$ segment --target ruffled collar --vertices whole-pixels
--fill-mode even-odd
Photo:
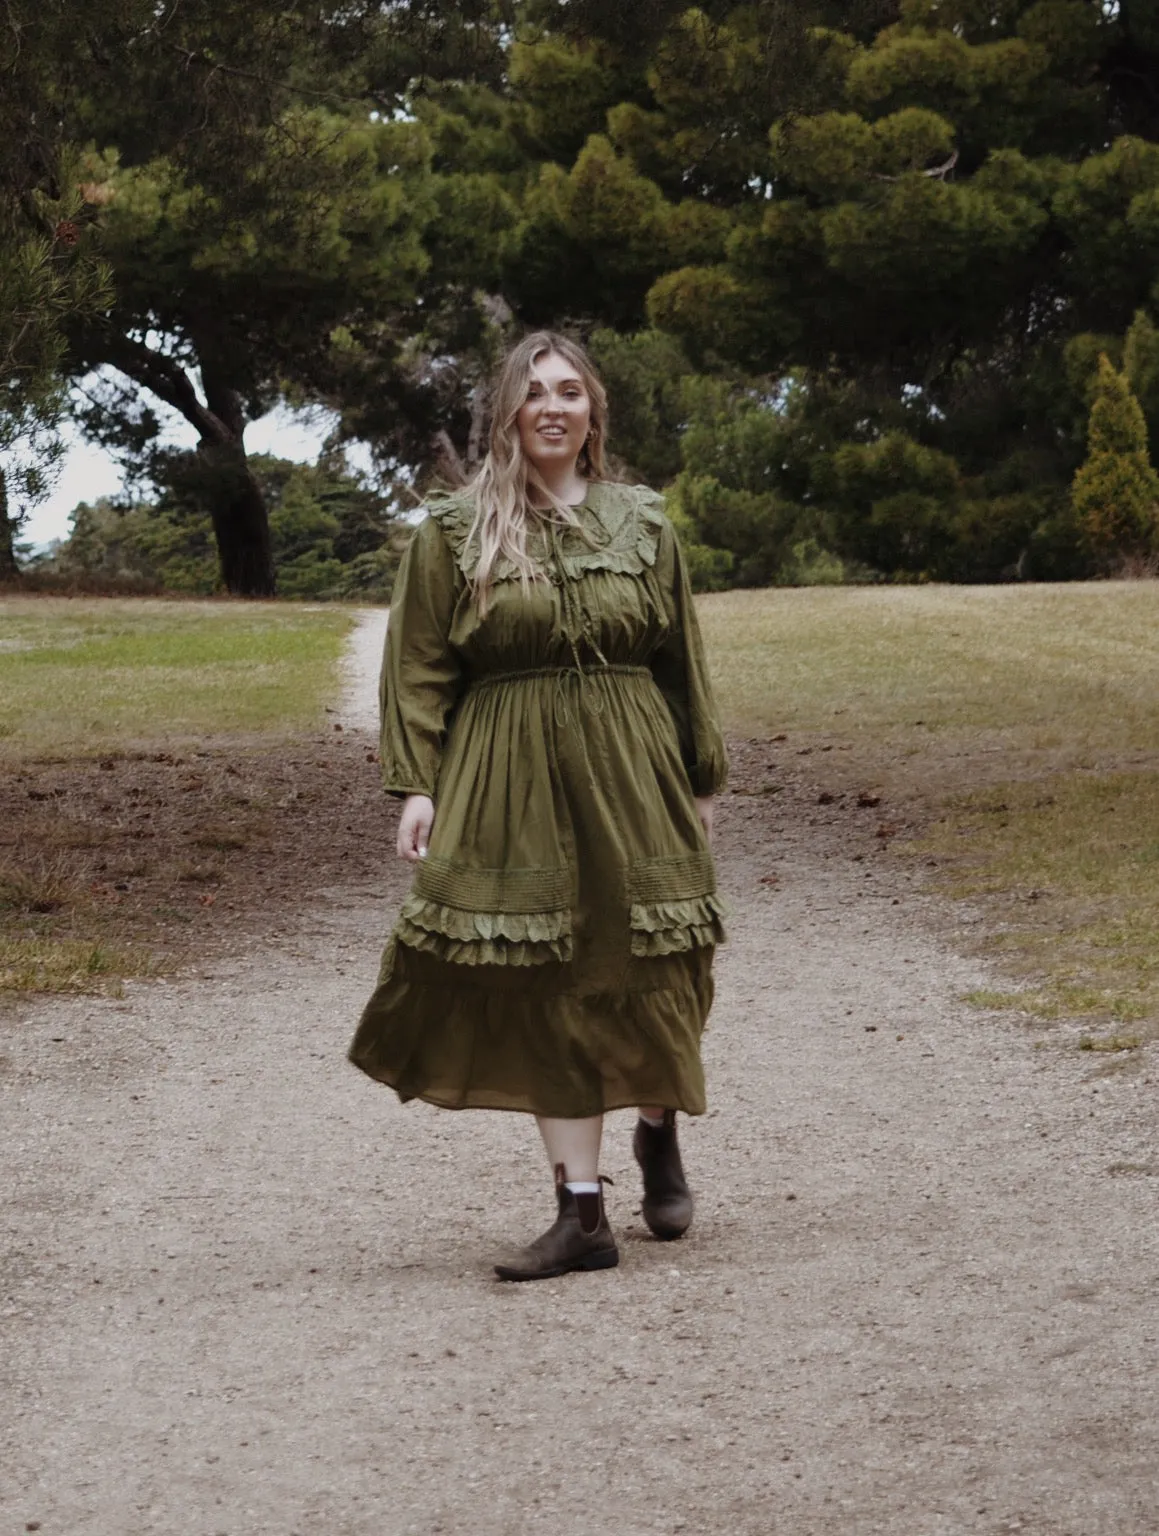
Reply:
[[[545,527],[535,528],[528,537],[532,553],[543,562],[553,580],[576,579],[591,571],[606,571],[637,576],[655,564],[664,520],[664,498],[648,487],[593,481],[577,511],[583,528],[561,527],[553,539]],[[464,577],[472,581],[479,559],[477,541],[468,538],[474,515],[474,503],[469,491],[431,494],[426,504],[429,514],[439,523]],[[494,570],[495,581],[515,580],[519,574],[511,563],[501,558]]]

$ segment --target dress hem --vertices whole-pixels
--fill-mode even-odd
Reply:
[[[613,1098],[601,1107],[580,1113],[561,1113],[558,1108],[537,1108],[528,1103],[488,1098],[487,1102],[472,1101],[470,1097],[464,1102],[451,1102],[428,1091],[418,1090],[404,1092],[388,1078],[370,1071],[351,1054],[347,1059],[374,1081],[392,1090],[403,1105],[418,1101],[449,1111],[484,1110],[527,1114],[545,1118],[582,1119],[638,1108],[642,1102],[696,1117],[706,1113],[706,1105],[703,1101],[694,1109],[685,1102],[673,1103],[670,1095],[657,1097],[641,1096]]]

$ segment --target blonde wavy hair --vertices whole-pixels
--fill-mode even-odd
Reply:
[[[557,354],[576,370],[591,403],[589,436],[577,460],[577,469],[590,481],[606,480],[607,393],[583,347],[563,335],[539,330],[523,338],[506,356],[494,384],[488,454],[469,486],[476,506],[468,541],[478,544],[479,557],[472,586],[474,597],[482,613],[487,608],[497,562],[503,558],[515,568],[525,588],[546,574],[528,548],[528,530],[533,522],[551,521],[558,525],[579,526],[575,511],[553,494],[523,452],[517,422],[518,413],[526,401],[534,363],[546,355]],[[538,509],[530,500],[533,489],[547,506]]]

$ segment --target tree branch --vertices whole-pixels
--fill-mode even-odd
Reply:
[[[100,339],[105,361],[146,388],[184,417],[199,433],[204,442],[221,444],[234,440],[229,424],[199,400],[192,381],[180,364],[155,352],[142,342],[109,330]]]
[[[394,104],[393,100],[371,90],[362,96],[351,96],[336,91],[320,90],[269,77],[257,72],[211,60],[203,54],[174,42],[165,42],[164,47],[182,58],[187,68],[196,65],[201,67],[209,78],[217,74],[256,83],[271,90],[280,90],[292,95],[365,107],[368,102],[380,110],[390,111]]]
[[[488,392],[482,384],[477,384],[469,395],[470,421],[467,446],[467,464],[473,469],[477,467],[483,457],[483,442],[489,398]]]
[[[245,415],[240,394],[213,365],[205,361],[204,355],[199,347],[199,353],[202,357],[201,374],[206,403],[212,414],[224,424],[230,435],[238,444],[242,443],[245,424]]]
[[[465,484],[468,477],[461,458],[446,428],[439,428],[434,435],[433,441],[444,475],[456,486]]]
[[[959,152],[956,148],[944,163],[938,166],[923,170],[920,174],[926,177],[944,180],[955,167],[959,158]],[[901,180],[902,176],[879,173],[874,173],[874,179],[892,183]]]

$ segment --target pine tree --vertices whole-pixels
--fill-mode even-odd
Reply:
[[[1097,558],[1105,565],[1154,552],[1159,545],[1159,478],[1149,461],[1144,415],[1125,375],[1116,371],[1106,355],[1102,353],[1088,430],[1088,457],[1075,476],[1072,488],[1073,504],[1085,536]]]
[[[1159,329],[1144,309],[1139,309],[1126,333],[1123,348],[1123,370],[1145,417],[1149,443],[1159,442]]]

